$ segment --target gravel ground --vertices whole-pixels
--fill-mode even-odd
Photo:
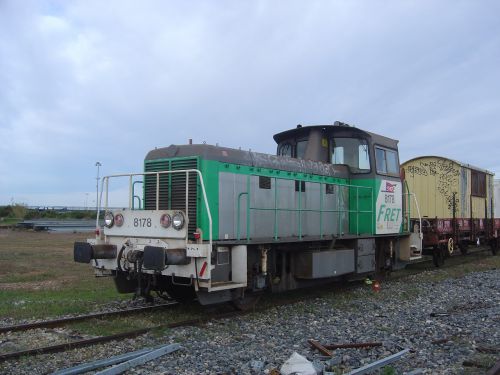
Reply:
[[[44,355],[0,364],[0,373],[19,374],[42,374],[95,359],[104,358],[145,347],[171,343],[180,343],[183,349],[131,370],[128,374],[273,374],[295,352],[307,357],[320,369],[327,364],[333,365],[339,375],[407,348],[412,351],[392,364],[392,371],[378,372],[388,374],[404,374],[419,369],[416,373],[429,374],[483,374],[486,368],[464,367],[463,362],[469,360],[489,368],[499,359],[500,353],[480,354],[477,347],[500,348],[500,270],[493,270],[471,273],[463,277],[440,280],[440,270],[427,271],[398,280],[382,283],[381,291],[376,293],[368,285],[349,292],[333,294],[303,302],[274,308],[267,311],[209,323],[200,327],[187,327],[144,336],[134,339],[70,351],[63,354]],[[310,337],[324,344],[363,342],[382,342],[383,346],[369,349],[339,349],[334,351],[334,357],[328,360],[306,343]],[[72,335],[59,329],[59,335]],[[432,344],[437,340],[445,341],[438,344]],[[435,316],[430,313],[448,313]],[[7,343],[2,341],[0,347]]]

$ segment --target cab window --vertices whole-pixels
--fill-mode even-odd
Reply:
[[[352,173],[366,173],[370,171],[370,162],[368,144],[366,140],[357,138],[335,138],[331,140],[332,149],[331,154],[331,164],[345,164],[349,166]]]
[[[293,147],[291,143],[287,142],[280,144],[278,150],[278,155],[281,156],[285,156],[292,157],[293,155]]]
[[[399,170],[398,155],[396,151],[380,147],[375,147],[375,155],[376,159],[377,173],[381,174],[394,175],[399,175]]]
[[[297,141],[296,148],[296,158],[300,159],[304,159],[307,146],[308,142],[308,140],[303,140],[301,141]]]

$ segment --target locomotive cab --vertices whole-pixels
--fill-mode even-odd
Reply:
[[[278,144],[277,151],[277,155],[332,164],[345,165],[351,167],[351,173],[366,173],[370,171],[370,166],[369,143],[371,138],[370,134],[358,129],[337,121],[334,125],[316,126],[310,126],[304,127],[300,125],[295,128],[275,135],[274,138]]]

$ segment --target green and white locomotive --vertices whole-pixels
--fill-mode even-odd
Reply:
[[[97,275],[114,277],[118,291],[124,293],[135,292],[146,296],[153,290],[180,300],[197,299],[202,304],[241,300],[264,291],[278,292],[321,283],[336,278],[357,279],[403,266],[422,257],[420,233],[413,233],[409,227],[408,196],[400,175],[397,141],[337,122],[333,125],[302,126],[274,135],[278,155],[273,155],[203,144],[174,145],[150,151],[146,156],[142,173],[103,177],[101,201],[105,214],[105,227],[96,229],[96,238],[74,244],[74,261],[92,264]],[[126,179],[129,192],[128,207],[120,209],[108,209],[109,184],[116,179]]]

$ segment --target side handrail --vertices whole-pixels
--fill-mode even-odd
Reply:
[[[156,210],[159,210],[159,197],[160,175],[167,175],[177,173],[186,173],[186,201],[185,214],[189,218],[188,214],[189,180],[189,173],[195,173],[198,175],[204,203],[209,223],[209,242],[212,246],[213,228],[212,217],[207,196],[203,177],[201,173],[198,169],[186,169],[182,170],[160,171],[111,175],[102,177],[101,184],[101,190],[98,205],[96,223],[96,228],[99,228],[99,219],[104,193],[104,210],[108,210],[108,203],[109,181],[112,178],[129,177],[129,209],[133,208],[133,198],[134,183],[133,178],[137,176],[145,176],[152,175],[156,176]]]
[[[407,192],[409,193],[403,193],[403,196],[413,197],[414,199],[415,207],[416,207],[419,220],[419,234],[421,249],[422,249],[423,234],[422,229],[422,220],[419,207],[418,201],[415,193]],[[408,228],[411,233],[412,229],[410,227]]]
[[[338,221],[340,226],[340,218],[341,214],[356,214],[356,230],[359,235],[359,214],[370,214],[371,227],[373,227],[373,205],[371,210],[363,210],[359,209],[359,191],[364,189],[369,192],[371,203],[373,200],[373,187],[336,183],[328,183],[342,188],[356,189],[356,209],[336,209],[332,210],[323,208],[323,198],[322,187],[327,184],[320,182],[310,182],[320,185],[320,209],[308,209],[302,207],[302,198],[300,193],[298,199],[299,208],[280,208],[277,204],[277,193],[276,188],[277,184],[277,180],[289,180],[284,178],[272,177],[275,182],[274,201],[274,207],[251,207],[249,198],[250,194],[250,185],[247,178],[247,191],[240,192],[237,199],[237,232],[236,236],[237,240],[241,240],[241,224],[240,220],[241,212],[241,199],[243,195],[247,195],[246,216],[246,239],[249,240],[250,236],[249,230],[250,226],[250,210],[263,211],[274,211],[274,238],[276,241],[278,237],[277,222],[277,216],[278,212],[298,212],[299,214],[303,212],[315,212],[320,214],[320,238],[323,238],[323,222],[322,217],[323,213],[338,213],[339,217]],[[299,238],[302,238],[301,217],[299,216],[298,228]],[[299,193],[303,192],[299,184]],[[338,205],[340,208],[340,201]]]

